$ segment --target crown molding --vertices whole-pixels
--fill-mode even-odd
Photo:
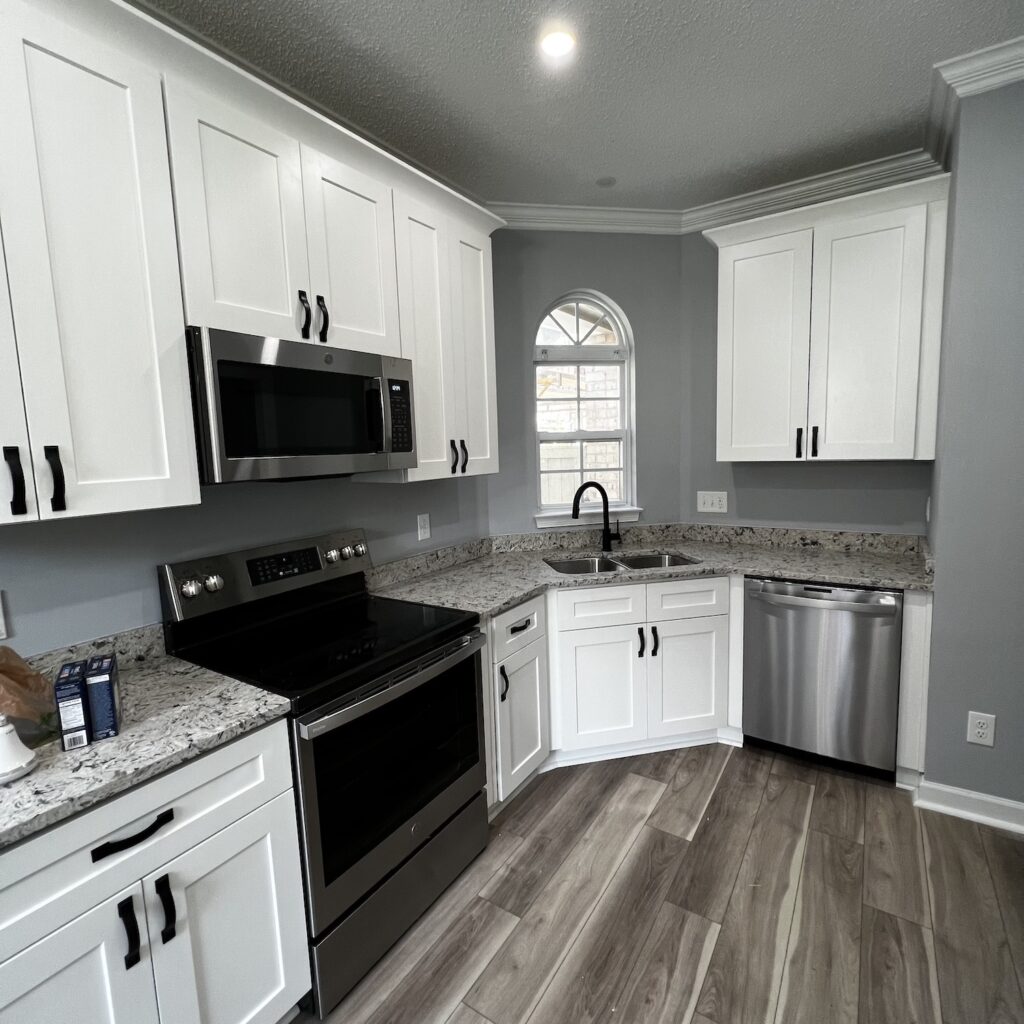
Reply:
[[[683,210],[661,210],[510,203],[489,203],[487,208],[505,220],[510,229],[669,235],[681,235],[845,197],[862,192],[911,181],[937,174],[941,169],[926,151],[916,150],[860,164]]]
[[[934,65],[927,129],[926,149],[943,168],[948,165],[953,136],[956,128],[960,99],[1024,80],[1024,35],[984,49]]]

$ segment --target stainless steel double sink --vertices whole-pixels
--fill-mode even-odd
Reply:
[[[564,558],[546,558],[545,562],[557,572],[574,575],[600,573],[614,573],[629,569],[666,568],[676,566],[699,564],[701,560],[684,554],[671,553],[667,554],[645,554],[592,557]]]

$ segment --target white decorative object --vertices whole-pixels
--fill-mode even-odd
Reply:
[[[0,784],[9,783],[29,773],[35,767],[36,754],[23,743],[8,718],[0,713]]]

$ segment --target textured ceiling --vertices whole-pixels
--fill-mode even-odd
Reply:
[[[1024,33],[1023,0],[550,0],[452,0],[445,2],[375,0],[135,0],[255,68],[484,200],[679,209],[922,146],[932,64]],[[573,26],[580,41],[575,61],[555,73],[543,66],[534,47],[539,30],[554,15]],[[597,178],[617,178],[615,187],[598,187]]]

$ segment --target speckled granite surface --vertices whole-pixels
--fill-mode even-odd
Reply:
[[[608,585],[714,575],[747,575],[899,589],[931,590],[932,582],[921,552],[897,553],[887,550],[834,550],[813,546],[802,548],[713,543],[682,539],[676,543],[638,547],[623,545],[621,554],[645,550],[678,551],[700,559],[700,564],[666,569],[626,570],[617,573],[566,575],[558,573],[544,562],[544,557],[565,557],[566,548],[544,551],[500,551],[379,590],[385,596],[463,609],[485,615],[495,615],[551,588]],[[572,554],[597,553],[593,548],[572,550]]]
[[[80,751],[62,752],[57,742],[38,749],[39,765],[28,775],[0,789],[0,849],[181,764],[286,714],[288,700],[164,654],[160,627],[147,627],[30,659],[34,666],[49,673],[66,661],[115,648],[119,661],[123,722],[119,736],[92,744]]]

